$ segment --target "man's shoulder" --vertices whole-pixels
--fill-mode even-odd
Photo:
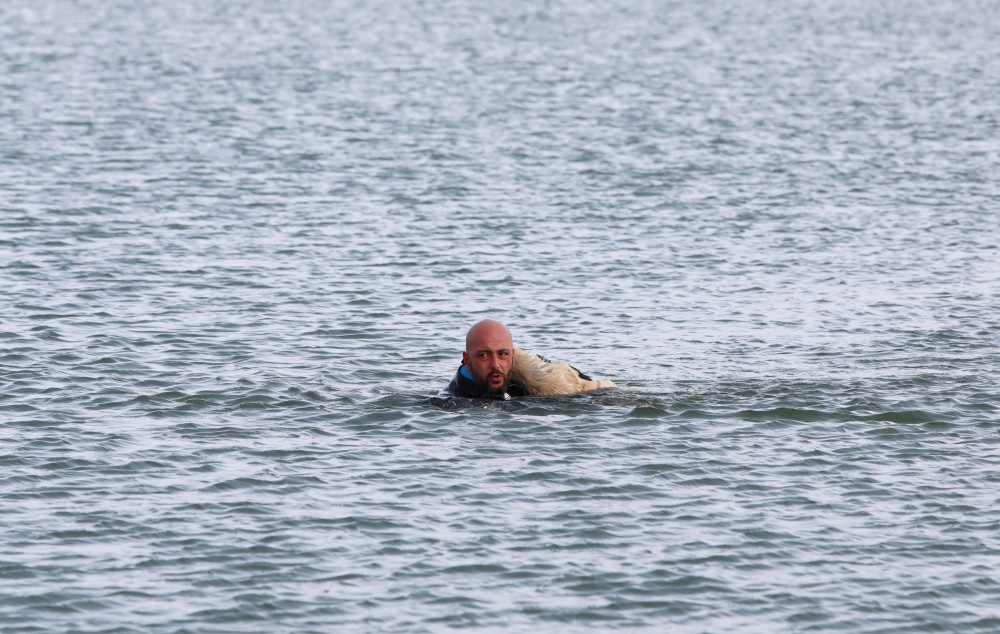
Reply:
[[[448,385],[444,388],[443,393],[448,395],[459,396],[469,396],[464,393],[459,381],[459,375],[456,371],[456,376],[452,378]]]
[[[454,376],[444,391],[446,393],[450,395],[475,398],[480,396],[479,391],[474,381],[463,373],[464,364],[459,366]]]

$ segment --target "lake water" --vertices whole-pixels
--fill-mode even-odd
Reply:
[[[0,631],[27,632],[434,632],[462,628],[486,631],[831,632],[996,632],[1000,625],[1000,32],[995,3],[970,0],[673,2],[648,0],[355,2],[12,0],[0,11]],[[457,370],[467,327],[486,316],[507,322],[517,344],[621,386],[593,396],[475,403],[428,403]]]

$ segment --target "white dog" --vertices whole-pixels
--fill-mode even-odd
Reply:
[[[549,362],[534,354],[515,347],[512,374],[525,388],[530,396],[557,396],[582,394],[605,388],[617,387],[611,380],[594,381],[582,378],[579,372],[564,361]]]

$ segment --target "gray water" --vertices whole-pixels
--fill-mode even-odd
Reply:
[[[421,632],[468,628],[487,631],[990,632],[1000,630],[1000,63],[997,4],[970,0],[673,2],[626,0],[463,2],[13,0],[0,7],[0,624],[2,632]],[[588,396],[495,403],[428,402],[457,370],[467,327],[486,316],[505,321],[518,345],[619,383],[620,389]]]

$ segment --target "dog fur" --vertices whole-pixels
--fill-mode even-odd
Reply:
[[[577,372],[566,361],[547,362],[538,356],[515,347],[514,351],[513,374],[525,388],[526,392],[532,396],[558,396],[582,394],[605,388],[617,387],[611,380],[594,381],[582,379]]]

